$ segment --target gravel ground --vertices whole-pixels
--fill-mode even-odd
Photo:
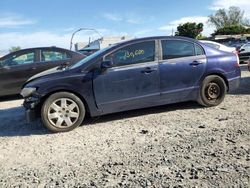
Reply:
[[[164,106],[115,114],[101,117],[97,119],[89,119],[85,121],[84,125],[69,133],[51,134],[38,122],[31,124],[25,124],[24,111],[21,105],[23,100],[0,101],[0,187],[158,187],[250,187],[250,73],[242,65],[242,80],[241,87],[234,93],[229,94],[221,105],[211,108],[203,108],[192,102]]]

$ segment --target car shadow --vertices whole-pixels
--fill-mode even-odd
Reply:
[[[174,111],[178,110],[193,109],[203,108],[202,106],[195,102],[184,102],[182,103],[178,103],[165,105],[147,108],[140,109],[127,111],[117,113],[106,115],[101,116],[93,118],[89,118],[91,117],[85,119],[82,125],[94,125],[100,123],[104,123],[117,120],[123,119],[127,119],[145,115],[156,114],[166,112]]]
[[[20,95],[10,95],[12,96],[8,96],[0,97],[0,102],[2,102],[16,100],[22,99],[22,96]]]
[[[47,134],[50,132],[44,128],[40,122],[41,121],[37,121],[35,122],[30,124],[26,123],[24,115],[24,111],[23,107],[15,107],[13,108],[5,109],[1,109],[0,112],[0,137],[8,137],[21,136],[40,135]]]
[[[240,84],[239,88],[238,88],[234,91],[233,91],[228,94],[237,95],[249,95],[250,93],[250,76],[246,77],[247,76],[245,76],[241,78]],[[241,66],[241,68],[242,74],[246,74],[243,72],[247,72],[250,75],[250,73],[247,67],[248,66]]]
[[[44,128],[40,120],[30,123],[26,123],[24,115],[24,111],[23,107],[16,107],[14,108],[0,110],[0,137],[9,137],[22,136],[41,135],[52,134],[45,128]],[[184,103],[173,104],[161,106],[142,109],[136,110],[127,111],[103,116],[93,118],[87,117],[84,121],[82,125],[96,125],[102,123],[113,121],[121,119],[127,119],[131,118],[150,114],[154,114],[183,109],[190,109],[203,108],[195,102],[186,102]]]
[[[240,85],[238,89],[229,93],[229,94],[236,95],[250,95],[250,77],[245,77],[241,78],[241,82]]]

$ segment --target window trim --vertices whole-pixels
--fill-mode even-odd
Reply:
[[[116,48],[113,50],[104,55],[101,59],[103,60],[101,61],[105,61],[106,57],[115,52],[121,49],[131,45],[147,42],[155,42],[155,56],[153,61],[144,62],[131,64],[125,65],[119,65],[111,67],[111,69],[114,68],[120,68],[129,67],[137,65],[155,62],[158,62],[159,58],[158,54],[159,48],[158,44],[157,44],[158,42],[157,41],[159,40],[155,39],[150,39],[142,41],[137,41],[124,45],[123,45],[118,48]]]
[[[175,39],[168,38],[170,39],[160,39],[159,42],[159,50],[160,52],[159,57],[159,61],[160,63],[164,61],[173,61],[173,59],[175,63],[175,60],[179,60],[188,58],[201,57],[205,56],[206,55],[205,52],[204,48],[198,43],[191,41],[190,41],[183,39],[179,39],[173,38]],[[182,41],[187,42],[193,44],[194,50],[195,55],[193,56],[189,56],[176,58],[170,59],[163,59],[163,49],[162,42],[165,41]],[[195,45],[199,46],[202,49],[203,53],[202,55],[196,55],[196,52]]]

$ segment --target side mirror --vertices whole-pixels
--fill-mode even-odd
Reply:
[[[101,64],[101,69],[104,70],[108,69],[109,68],[113,67],[113,62],[110,60],[106,60],[108,61],[103,61]]]

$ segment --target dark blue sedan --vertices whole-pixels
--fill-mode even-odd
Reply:
[[[26,110],[27,119],[30,121],[37,117],[41,116],[44,125],[50,130],[54,132],[63,132],[72,130],[81,124],[87,112],[91,117],[117,112],[186,101],[196,101],[202,105],[208,107],[219,105],[223,100],[227,92],[235,89],[239,86],[240,80],[239,58],[233,53],[223,52],[207,46],[196,40],[180,37],[150,37],[146,38],[137,39],[114,45],[95,53],[73,65],[66,67],[62,70],[55,68],[39,74],[31,78],[24,87],[21,93],[25,99],[24,106]]]

